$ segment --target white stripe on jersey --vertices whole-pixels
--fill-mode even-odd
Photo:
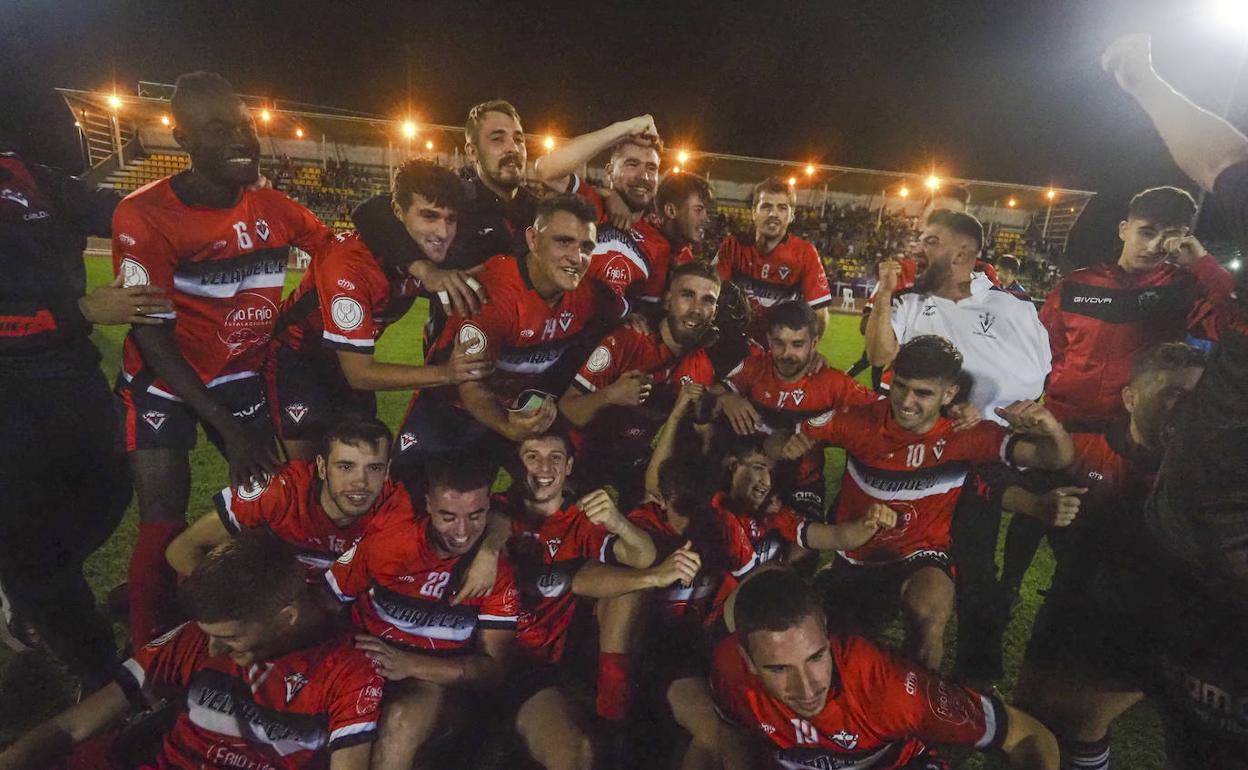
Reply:
[[[588,392],[596,392],[596,387],[582,376],[579,372],[575,377],[574,380],[584,388]]]
[[[375,348],[375,340],[365,340],[351,339],[341,335],[335,334],[325,330],[323,333],[323,338],[330,341],[362,348]]]
[[[140,664],[133,658],[129,658],[121,664],[134,678],[140,687],[143,687],[145,683],[146,673]]]
[[[981,707],[985,716],[985,734],[975,743],[974,748],[979,749],[983,749],[987,747],[992,743],[996,736],[997,729],[996,718],[996,713],[992,703],[987,697],[981,694]]]
[[[234,497],[232,487],[226,487],[220,492],[223,505],[233,527],[237,530],[241,530],[242,527],[232,509],[232,502]]]
[[[942,474],[928,480],[925,486],[913,488],[886,489],[870,483],[865,479],[862,465],[851,457],[847,457],[846,471],[857,486],[873,499],[889,501],[897,500],[914,501],[960,489],[964,484],[967,475],[965,471]],[[924,472],[938,469],[915,469],[914,478],[919,479],[926,475]]]
[[[600,241],[593,251],[591,257],[611,253],[616,253],[623,256],[636,266],[647,279],[650,274],[650,268],[641,255],[637,254],[634,246],[622,240],[614,239],[605,241]]]
[[[266,746],[283,758],[300,751],[318,751],[324,747],[327,741],[323,732],[317,730],[315,736],[308,740],[298,740],[295,736],[276,740],[268,738],[264,725],[247,722],[242,714],[228,714],[213,710],[199,704],[198,700],[187,697],[189,707],[186,714],[191,722],[202,729],[220,735],[236,738]]]
[[[241,380],[251,377],[258,376],[259,373],[254,371],[246,371],[221,376],[209,381],[205,383],[205,387],[209,388],[229,382]],[[174,402],[182,402],[182,399],[169,392],[151,385],[145,391],[149,393]],[[122,370],[122,377],[128,382],[133,380],[133,376]]]
[[[176,291],[193,296],[216,298],[227,298],[236,296],[240,291],[268,288],[279,288],[284,286],[284,269],[279,272],[260,272],[244,277],[237,281],[225,283],[205,283],[200,277],[174,273],[173,284]]]
[[[342,590],[337,582],[332,569],[325,571],[325,580],[335,595],[341,602],[348,603],[354,601],[356,597],[348,595]]]
[[[377,721],[369,721],[350,725],[346,725],[333,730],[329,735],[329,742],[332,744],[341,738],[365,732],[373,731],[377,729]]]

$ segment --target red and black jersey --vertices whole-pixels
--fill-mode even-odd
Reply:
[[[791,508],[773,500],[767,509],[756,512],[735,511],[729,504],[727,493],[719,492],[711,499],[713,507],[735,518],[749,540],[758,564],[783,558],[785,545],[796,545],[802,548],[809,548],[807,537],[809,521]]]
[[[353,352],[372,353],[377,340],[388,326],[401,318],[422,293],[422,287],[417,279],[392,267],[386,268],[356,231],[338,233],[323,254],[309,267],[299,285],[282,303],[275,339],[294,350],[322,347]]]
[[[350,630],[331,630],[321,642],[241,668],[229,655],[211,655],[208,636],[194,623],[186,623],[140,649],[124,665],[126,675],[118,682],[136,704],[145,705],[140,690],[154,697],[183,697],[184,708],[165,737],[155,766],[163,770],[186,768],[261,768],[280,770],[329,767],[328,756],[334,751],[376,739],[383,681],[366,655],[356,647]]]
[[[861,385],[842,371],[829,366],[824,366],[791,382],[782,379],[776,371],[771,353],[759,350],[745,360],[742,366],[725,379],[725,384],[752,403],[763,419],[768,431],[790,432],[804,420],[841,407],[870,403],[880,399],[879,395]],[[802,485],[814,484],[823,479],[823,452],[817,448],[799,460],[797,484]]]
[[[524,390],[534,388],[556,395],[563,394],[573,373],[561,365],[564,352],[571,346],[624,317],[628,311],[628,302],[594,280],[583,280],[575,290],[563,294],[554,306],[549,305],[535,290],[528,276],[525,259],[500,254],[487,261],[477,278],[488,293],[489,300],[471,320],[452,314],[446,329],[431,349],[430,360],[443,360],[449,356],[457,337],[471,354],[484,349],[496,362],[496,370],[489,382],[492,391],[505,402]]]
[[[577,601],[572,593],[572,581],[578,569],[588,560],[615,563],[612,547],[615,537],[603,527],[593,524],[573,502],[540,521],[528,514],[519,495],[514,493],[496,498],[501,509],[508,512],[512,522],[512,535],[508,544],[508,554],[514,566],[519,587],[520,605],[516,642],[520,654],[535,661],[554,663],[562,658]]]
[[[571,183],[571,191],[586,199],[594,208],[598,216],[597,246],[592,254],[588,276],[609,286],[613,291],[632,300],[653,303],[662,302],[669,266],[673,259],[671,244],[650,218],[642,217],[625,231],[608,224],[605,204],[601,196],[593,186],[574,174]],[[681,259],[692,258],[692,251],[687,254],[683,250],[675,257]]]
[[[353,621],[367,632],[399,646],[417,651],[447,653],[469,649],[479,629],[516,630],[518,606],[511,566],[505,555],[499,555],[496,583],[486,596],[451,606],[449,601],[459,578],[461,560],[471,559],[473,555],[442,557],[431,541],[431,521],[427,515],[413,516],[410,509],[386,507],[362,539],[334,563],[324,574],[328,585],[342,602],[354,602]]]
[[[126,286],[149,284],[161,288],[174,304],[174,312],[159,317],[176,320],[174,337],[181,354],[207,386],[258,375],[278,313],[290,245],[320,256],[334,235],[311,212],[273,189],[244,190],[238,203],[228,210],[182,203],[168,178],[144,186],[121,201],[114,214],[112,248],[114,268]],[[128,381],[140,378],[149,393],[178,401],[167,385],[149,372],[131,332],[124,343],[122,376]]]
[[[787,234],[770,253],[762,254],[753,239],[729,235],[720,245],[717,260],[718,273],[725,280],[731,281],[746,292],[752,305],[757,339],[764,339],[767,327],[767,316],[770,308],[785,301],[804,300],[814,309],[827,307],[832,300],[826,273],[817,252],[812,244],[792,234]]]
[[[949,551],[951,518],[971,464],[1011,461],[1013,437],[1003,428],[986,420],[969,429],[955,432],[952,422],[942,416],[927,434],[918,434],[901,428],[893,419],[889,401],[885,400],[829,412],[804,422],[800,430],[816,440],[845,448],[847,459],[841,487],[835,506],[837,524],[860,519],[872,503],[884,503],[898,512],[897,528],[879,531],[867,544],[843,556],[853,563],[885,563],[897,561],[922,550]]]
[[[1183,340],[1189,330],[1197,336],[1215,340],[1211,309],[1230,295],[1234,278],[1207,254],[1186,267],[1163,263],[1145,272],[1131,273],[1115,263],[1078,269],[1062,279],[1050,293],[1039,315],[1048,332],[1052,354],[1052,370],[1047,383],[1045,405],[1059,420],[1109,420],[1121,413],[1121,389],[1127,384],[1136,356],[1154,343]]]
[[[713,657],[712,692],[717,709],[729,722],[772,745],[777,768],[841,768],[856,770],[890,770],[903,767],[926,749],[926,743],[972,747],[983,750],[999,747],[1008,730],[1006,706],[998,699],[942,679],[938,675],[881,648],[861,637],[829,635],[829,651],[833,664],[832,681],[823,710],[815,718],[802,718],[769,692],[751,671],[735,634],[721,641]]]
[[[299,559],[311,573],[318,574],[324,571],[363,536],[375,512],[388,502],[392,506],[400,503],[388,499],[394,495],[407,496],[406,489],[388,483],[371,510],[345,527],[340,527],[328,516],[320,502],[321,485],[314,462],[302,460],[291,460],[273,477],[260,484],[226,487],[214,496],[217,512],[226,530],[235,535],[245,528],[266,527],[281,540],[297,549]]]
[[[693,383],[709,386],[716,380],[714,367],[705,349],[697,348],[678,356],[664,343],[660,332],[644,333],[627,326],[620,326],[604,337],[588,357],[574,379],[573,385],[583,392],[594,392],[615,382],[626,372],[634,370],[650,374],[654,388],[645,403],[636,407],[609,406],[601,411],[587,431],[598,437],[622,436],[650,439],[671,412],[682,384]]]
[[[723,603],[736,585],[736,581],[760,563],[746,533],[734,516],[721,508],[711,507],[708,512],[714,516],[703,522],[692,523],[685,533],[678,533],[669,520],[665,509],[656,503],[646,503],[629,514],[630,520],[651,535],[656,547],[656,563],[666,558],[689,541],[701,558],[702,568],[691,585],[674,584],[662,592],[660,615],[665,622],[710,625],[719,618]]]

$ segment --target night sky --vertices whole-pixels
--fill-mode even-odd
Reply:
[[[1151,184],[1184,183],[1146,119],[1099,69],[1099,53],[1117,33],[1146,30],[1154,35],[1154,60],[1161,74],[1203,106],[1220,111],[1230,92],[1242,40],[1202,16],[1203,2],[1106,0],[998,0],[994,2],[702,2],[634,3],[372,2],[106,2],[0,1],[1,137],[16,143],[36,160],[74,168],[79,162],[72,123],[52,87],[100,88],[115,83],[130,93],[139,79],[172,82],[180,72],[199,68],[219,71],[243,92],[398,116],[406,104],[424,122],[460,124],[470,104],[500,95],[519,106],[527,130],[569,135],[650,111],[668,142],[722,152],[906,171],[936,170],[945,175],[1095,190],[1101,194],[1077,229],[1071,248],[1086,258],[1115,255],[1113,227],[1131,193]],[[1248,128],[1247,76],[1240,80],[1230,120]]]

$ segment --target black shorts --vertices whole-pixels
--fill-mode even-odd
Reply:
[[[397,433],[392,453],[391,473],[397,478],[405,478],[421,471],[430,461],[451,456],[475,456],[502,463],[505,459],[511,444],[501,436],[477,421],[466,411],[444,397],[426,392],[418,392],[413,398]]]
[[[331,352],[319,351],[313,354],[302,353],[284,345],[276,345],[271,351],[265,366],[265,381],[275,429],[280,438],[294,440],[318,440],[336,420],[349,413],[372,417],[376,416],[377,406],[375,393],[351,389]]]
[[[882,564],[855,564],[842,557],[836,559],[831,568],[819,574],[815,582],[823,597],[824,605],[830,622],[838,628],[868,634],[877,633],[890,621],[897,611],[902,585],[919,570],[928,567],[936,567],[954,581],[956,572],[951,556],[947,552],[936,550],[919,550],[898,561]]]
[[[639,680],[656,700],[666,705],[666,696],[671,684],[681,679],[692,678],[704,679],[709,677],[711,656],[713,649],[710,631],[690,624],[672,623],[652,618],[643,643],[638,674]]]
[[[197,443],[196,427],[202,420],[184,403],[151,393],[146,387],[152,380],[141,375],[133,381],[119,380],[115,391],[122,408],[125,448],[127,452],[149,449],[169,449],[189,452]],[[251,376],[217,385],[209,389],[211,397],[230,412],[240,423],[249,427],[268,424],[269,417],[263,383],[261,376]],[[204,423],[205,435],[220,449],[223,445],[223,438],[209,425]]]
[[[540,692],[551,687],[563,687],[566,680],[564,670],[558,663],[519,663],[508,675],[502,694],[504,711],[513,719],[523,705]]]

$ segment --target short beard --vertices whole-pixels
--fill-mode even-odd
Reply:
[[[914,287],[919,293],[926,294],[932,293],[943,285],[952,273],[951,266],[946,262],[929,262],[927,268],[915,278]]]

